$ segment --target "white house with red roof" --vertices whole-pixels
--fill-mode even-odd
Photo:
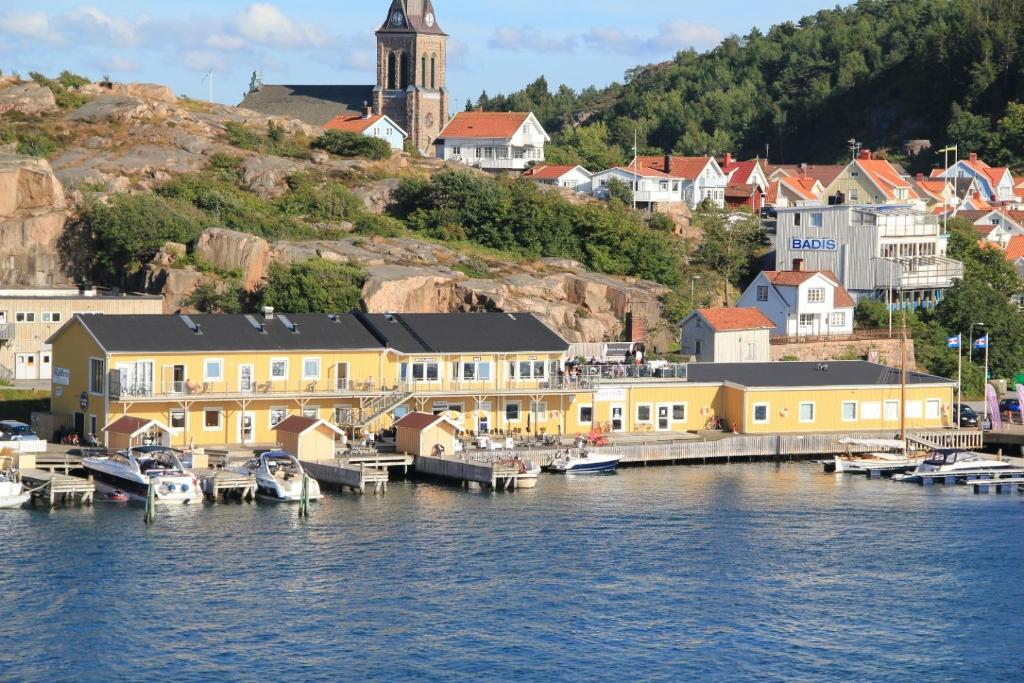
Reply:
[[[632,187],[635,201],[640,207],[652,209],[660,205],[672,205],[685,204],[694,210],[706,199],[719,208],[724,208],[728,176],[713,157],[682,157],[667,155],[663,157],[651,156],[637,156],[628,166],[609,169],[594,174],[592,183],[594,196],[607,197],[607,186],[612,179],[623,181]]]
[[[545,144],[551,141],[537,118],[530,112],[490,112],[475,111],[456,113],[434,141],[437,158],[495,172],[524,171],[532,164],[543,162],[545,157]]]
[[[734,159],[730,153],[726,153],[720,165],[722,170],[728,177],[729,183],[739,185],[752,185],[764,192],[767,188],[769,180],[765,170],[767,166],[766,161],[759,159],[740,161]]]
[[[896,204],[913,205],[924,210],[925,204],[911,184],[892,164],[885,160],[875,159],[871,150],[862,150],[858,158],[851,161],[835,179],[826,188],[826,195],[830,198],[836,198],[838,204],[863,205]]]
[[[355,133],[385,140],[393,150],[402,150],[408,135],[402,128],[386,115],[377,115],[372,113],[372,108],[366,106],[362,114],[337,116],[324,125],[324,129]]]
[[[973,224],[980,240],[997,245],[1004,249],[1013,236],[1024,236],[1024,212],[990,209],[988,210],[960,210],[950,215],[968,220]]]
[[[589,194],[591,190],[591,182],[593,174],[581,166],[540,164],[533,167],[524,172],[523,177],[529,178],[542,184],[550,185]]]
[[[764,362],[770,360],[770,333],[775,324],[756,308],[728,308],[699,308],[680,322],[680,354],[694,357],[699,362],[731,363],[742,362]]]
[[[934,175],[947,178],[973,178],[977,180],[982,191],[984,199],[990,202],[1001,203],[1007,202],[1014,203],[1018,200],[1016,183],[1009,169],[1005,167],[992,167],[979,159],[977,153],[972,153],[965,159],[960,159],[952,166],[944,170],[938,170]]]
[[[853,334],[854,300],[831,271],[809,271],[804,269],[802,261],[797,260],[790,271],[764,271],[759,274],[739,299],[737,306],[758,309],[775,324],[771,336],[797,337],[802,336],[848,336]]]

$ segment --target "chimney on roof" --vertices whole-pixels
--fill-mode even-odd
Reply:
[[[868,149],[864,149],[860,151],[859,160],[873,160],[873,155],[872,150]]]
[[[796,272],[801,272],[804,270],[804,266],[805,262],[804,259],[798,259],[793,259],[793,265],[792,270]]]
[[[270,306],[264,306],[262,310],[262,315],[265,320],[269,321],[274,319],[274,308]]]
[[[915,179],[919,182],[924,180],[925,178],[923,173],[917,173],[915,177]]]
[[[363,114],[362,119],[369,119],[373,114],[373,110],[369,103],[364,101],[363,110]]]
[[[482,113],[484,112],[484,108],[481,106],[477,106],[474,110],[474,112],[478,113]]]
[[[731,153],[726,152],[724,156],[723,161],[723,166],[728,166],[732,164],[733,162],[733,158],[731,154]]]
[[[977,162],[978,160],[978,155],[976,152],[972,152],[969,156],[969,160],[972,162]]]
[[[673,159],[671,154],[666,154],[664,158],[664,173],[671,173],[672,169]]]

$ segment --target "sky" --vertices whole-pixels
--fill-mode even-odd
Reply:
[[[0,0],[0,67],[5,73],[39,71],[51,76],[66,68],[96,80],[107,74],[114,80],[168,84],[178,95],[209,98],[208,70],[214,72],[214,100],[236,105],[244,95],[253,71],[262,71],[264,83],[311,84],[372,84],[375,79],[375,30],[384,22],[391,0],[205,0]],[[433,0],[439,24],[450,36],[448,87],[454,108],[486,91],[490,94],[515,91],[544,74],[552,88],[563,83],[575,89],[621,81],[627,68],[669,60],[680,49],[708,50],[724,37],[790,20],[836,5],[836,0],[786,0],[720,3],[703,0],[592,0],[585,2],[549,0]]]

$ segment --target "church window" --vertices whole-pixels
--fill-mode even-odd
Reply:
[[[398,88],[398,77],[396,60],[396,56],[394,52],[389,52],[387,60],[387,82],[389,90],[394,90]]]
[[[427,86],[427,58],[425,55],[421,57],[421,86],[426,89]]]
[[[410,63],[409,56],[403,52],[400,56],[400,60],[399,89],[406,89],[410,84]]]
[[[430,61],[431,71],[430,85],[431,89],[436,89],[436,56],[432,56]]]

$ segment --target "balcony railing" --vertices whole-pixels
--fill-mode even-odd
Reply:
[[[612,383],[620,383],[638,381],[675,381],[686,380],[688,366],[684,364],[656,363],[638,365],[621,363],[608,363],[604,364],[576,366],[580,376],[597,385]]]
[[[9,341],[15,339],[15,327],[13,323],[5,323],[0,325],[0,341]]]

